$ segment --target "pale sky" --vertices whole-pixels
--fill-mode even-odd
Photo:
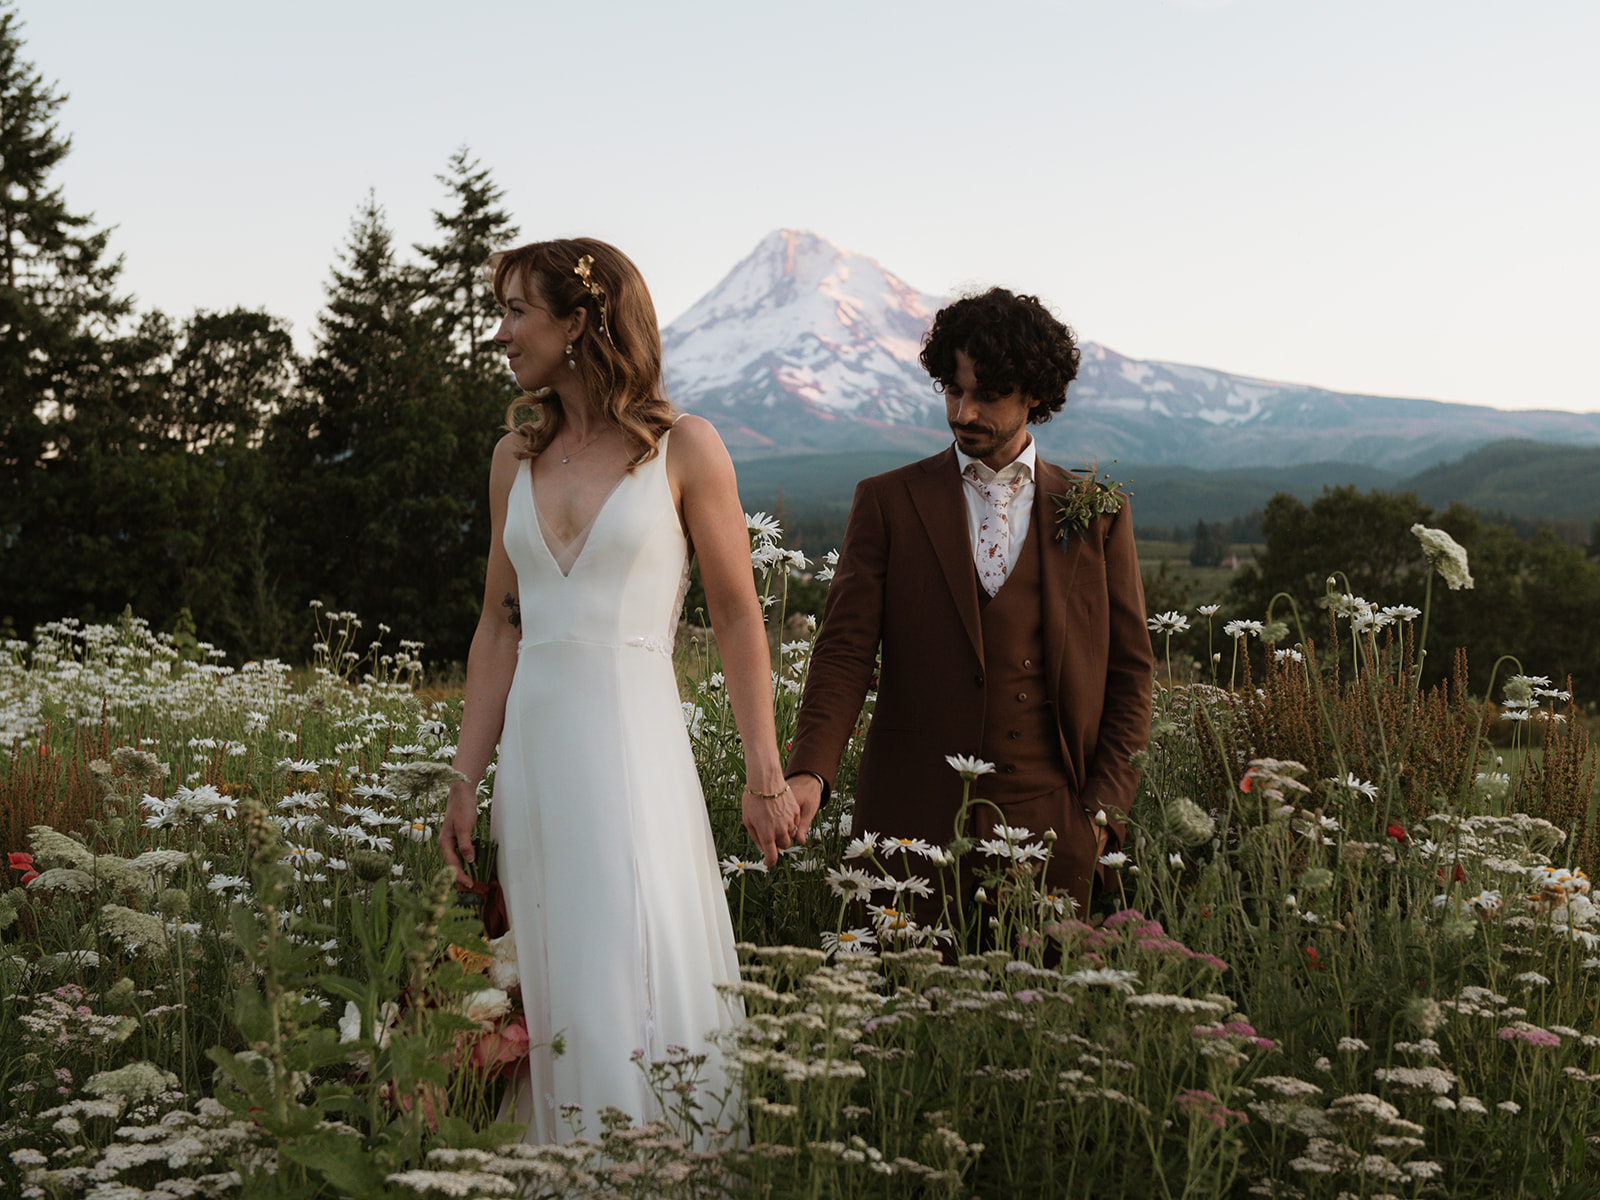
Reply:
[[[1586,0],[1054,0],[762,3],[758,0],[456,1],[18,0],[26,57],[70,96],[59,118],[75,147],[55,176],[72,208],[114,227],[128,291],[172,315],[244,305],[291,319],[305,346],[353,213],[373,188],[402,245],[427,240],[449,154],[465,143],[495,175],[526,239],[586,233],[617,243],[642,266],[664,323],[690,306],[772,229],[800,226],[874,258],[918,289],[941,294],[994,282],[1041,295],[1084,336],[1123,353],[1338,389],[1524,408],[1600,411],[1594,328],[1600,318],[1600,4]]]

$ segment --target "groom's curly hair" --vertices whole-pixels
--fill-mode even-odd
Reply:
[[[956,351],[962,351],[972,358],[980,390],[998,396],[1017,390],[1032,400],[1028,422],[1045,423],[1065,405],[1068,385],[1077,375],[1081,355],[1072,329],[1054,317],[1036,295],[1018,295],[996,286],[983,293],[965,296],[939,311],[925,337],[919,359],[941,392],[956,379]]]

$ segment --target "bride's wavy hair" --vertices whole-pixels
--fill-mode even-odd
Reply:
[[[563,320],[582,307],[586,312],[585,326],[572,345],[577,372],[602,417],[643,447],[629,469],[652,459],[658,452],[658,442],[677,415],[662,389],[662,345],[654,304],[638,267],[616,247],[596,239],[586,237],[535,242],[496,254],[489,261],[495,298],[504,306],[509,279],[519,278],[525,295],[546,305],[555,319]],[[505,427],[525,439],[516,452],[518,458],[531,458],[545,450],[566,422],[559,393],[551,390],[541,395],[525,394],[508,406]],[[587,273],[579,267],[587,257]]]

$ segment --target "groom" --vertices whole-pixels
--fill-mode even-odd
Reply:
[[[1098,857],[1119,845],[1138,779],[1129,757],[1146,745],[1151,718],[1153,662],[1129,509],[1119,493],[1095,515],[1084,472],[1070,474],[1038,457],[1027,426],[1045,422],[1063,407],[1080,359],[1072,332],[1032,297],[997,288],[959,300],[937,313],[919,358],[945,397],[954,446],[936,455],[858,484],[809,671],[787,770],[801,807],[800,838],[827,795],[869,687],[878,695],[861,758],[852,829],[947,844],[952,838],[963,785],[945,756],[972,755],[996,765],[973,789],[1005,814],[978,805],[963,834],[983,839],[999,822],[1057,835],[1045,884],[1087,907]]]

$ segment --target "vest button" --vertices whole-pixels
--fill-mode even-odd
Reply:
[[[975,675],[975,684],[980,687],[984,686],[985,678],[981,672]]]
[[[1031,669],[1033,665],[1031,659],[1024,659],[1022,664],[1025,669]]]
[[[1010,730],[1008,736],[1010,739],[1015,740],[1020,739],[1020,731],[1016,730]]]
[[[1027,697],[1027,692],[1018,692],[1015,698],[1019,701],[1026,701]]]
[[[1016,773],[1016,768],[1015,764],[1007,763],[1002,768],[1003,773]]]

